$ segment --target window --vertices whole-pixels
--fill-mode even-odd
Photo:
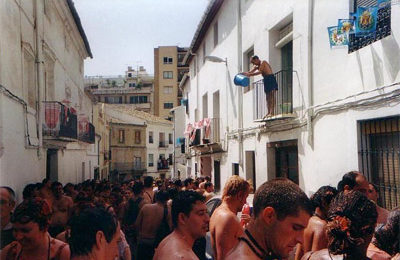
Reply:
[[[172,79],[173,77],[173,72],[171,71],[164,71],[163,74],[163,78],[166,79]]]
[[[173,154],[169,154],[168,161],[169,161],[169,165],[173,165]]]
[[[131,96],[130,99],[130,103],[133,104],[137,104],[148,103],[148,97],[146,96]]]
[[[172,94],[173,92],[173,87],[171,86],[164,86],[164,94]]]
[[[149,141],[147,142],[152,143],[153,143],[153,133],[151,130],[149,133]]]
[[[172,109],[173,107],[173,103],[164,103],[164,109]]]
[[[164,139],[165,135],[164,133],[159,133],[159,147],[165,147],[165,137]]]
[[[136,87],[136,83],[129,83],[129,87]]]
[[[218,44],[218,22],[219,21],[215,22],[214,27],[214,31],[213,29],[214,35],[214,46],[215,48]]]
[[[130,99],[130,103],[133,104],[137,104],[138,102],[138,96],[131,96]]]
[[[391,35],[391,4],[390,0],[388,5],[382,8],[379,8],[377,15],[376,33],[364,36],[355,36],[355,34],[349,34],[349,43],[348,52],[350,53],[369,45],[374,42]],[[378,1],[376,0],[350,0],[349,12],[353,13],[357,12],[357,7],[365,7],[376,6]]]
[[[148,97],[146,96],[139,96],[139,103],[147,103],[148,101]]]
[[[244,57],[244,61],[243,63],[244,67],[244,71],[250,71],[250,70],[252,67],[252,65],[250,61],[251,59],[254,55],[254,47],[252,47],[245,53]],[[252,89],[253,85],[254,77],[250,77],[250,82],[249,86],[244,88],[244,93],[245,93]]]
[[[110,97],[105,97],[105,101],[106,103],[115,104],[122,104],[122,96],[118,97],[119,96],[112,96]]]
[[[163,63],[166,64],[172,64],[173,62],[173,58],[171,57],[163,57]]]
[[[135,144],[140,144],[141,142],[141,134],[140,130],[136,130],[135,133]]]
[[[124,143],[125,135],[125,130],[121,130],[120,128],[119,133],[119,137],[118,142],[120,143]]]
[[[154,155],[153,154],[149,154],[148,157],[148,165],[149,167],[153,167],[154,165]]]
[[[36,89],[35,72],[34,57],[30,52],[25,49],[24,52],[23,74],[23,82],[27,95],[28,105],[29,107],[36,108],[36,102],[37,100]]]
[[[171,132],[169,135],[169,144],[173,144],[173,136]]]
[[[364,173],[369,182],[375,184],[379,190],[378,205],[390,210],[400,205],[400,193],[398,189],[398,184],[400,181],[400,160],[399,156],[400,152],[400,116],[383,118],[371,120],[359,121],[359,146],[358,148],[360,171]]]
[[[128,77],[132,77],[132,73],[128,73]]]

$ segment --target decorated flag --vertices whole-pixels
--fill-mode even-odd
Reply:
[[[378,4],[377,2],[378,9],[384,8],[390,5],[391,5],[391,0],[378,0]]]
[[[338,19],[338,29],[339,33],[343,33],[352,34],[354,33],[354,20],[352,19]]]
[[[355,32],[356,36],[368,35],[374,33],[375,33],[376,29],[377,19],[377,12],[378,8],[376,7],[358,7],[355,25]]]
[[[347,33],[339,33],[338,28],[337,26],[332,26],[327,28],[328,30],[330,46],[332,48],[343,47],[347,45],[348,45],[348,38],[346,34]]]

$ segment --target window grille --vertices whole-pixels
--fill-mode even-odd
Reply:
[[[359,159],[360,169],[371,183],[375,184],[379,190],[378,204],[390,210],[400,205],[400,120],[400,116],[384,118],[362,121],[359,122]]]

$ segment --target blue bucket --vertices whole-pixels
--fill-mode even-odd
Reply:
[[[249,77],[246,76],[242,74],[237,74],[234,78],[234,84],[240,86],[244,87],[248,87],[250,82]]]

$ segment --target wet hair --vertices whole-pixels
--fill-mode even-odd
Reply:
[[[47,184],[50,180],[51,179],[45,178],[42,180],[42,184]]]
[[[188,185],[193,183],[193,179],[191,178],[186,178],[184,181],[184,186],[187,187]]]
[[[282,220],[288,216],[297,216],[300,210],[304,210],[306,212],[311,215],[313,212],[313,207],[311,202],[304,192],[300,188],[299,186],[288,179],[284,178],[279,178],[272,180],[268,181],[261,185],[255,192],[253,204],[255,217],[256,217],[267,207],[271,207],[275,210],[278,220]]]
[[[199,194],[198,192],[189,190],[184,190],[186,191],[180,191],[175,198],[172,203],[172,221],[174,226],[177,227],[178,225],[178,218],[180,213],[184,213],[188,217],[193,208],[193,205],[198,201],[205,202],[205,197]]]
[[[25,224],[32,221],[38,224],[41,231],[46,230],[50,222],[51,214],[51,210],[49,205],[46,201],[39,197],[37,197],[30,199],[26,200],[17,206],[12,215],[11,219],[11,223],[18,223]]]
[[[379,248],[392,256],[400,252],[400,208],[390,211],[388,219],[385,225],[381,228],[376,231],[374,237],[373,244]]]
[[[34,193],[37,188],[37,185],[35,184],[29,184],[25,186],[22,193],[24,201],[25,200],[33,198]]]
[[[367,239],[372,237],[378,216],[375,203],[371,201],[364,195],[358,191],[351,191],[347,193],[342,192],[338,194],[331,204],[328,214],[327,232],[328,242],[328,248],[329,252],[336,255],[339,254],[343,254],[347,255],[357,251],[358,246],[371,242]]]
[[[251,57],[251,61],[256,60],[254,59],[258,59],[260,58],[256,55],[255,55]]]
[[[375,192],[379,194],[379,189],[378,185],[375,184],[370,182],[369,185],[370,185],[374,188]]]
[[[143,192],[144,187],[142,183],[143,182],[135,182],[132,188],[133,194],[136,196]]]
[[[321,209],[325,206],[323,206],[324,202],[328,208],[329,206],[329,205],[334,198],[337,194],[338,192],[336,188],[329,186],[322,186],[312,195],[310,199],[313,204],[314,208],[320,207]]]
[[[350,189],[353,189],[357,184],[356,179],[357,177],[360,173],[357,171],[351,171],[345,174],[344,174],[341,181],[339,181],[337,188],[339,192],[341,192],[343,191],[345,186],[348,185]]]
[[[0,188],[3,188],[7,190],[10,196],[10,202],[15,202],[15,192],[11,187],[7,186],[0,186]]]
[[[204,189],[208,189],[207,188],[212,186],[213,184],[210,182],[206,182],[204,185]]]
[[[237,195],[241,192],[244,192],[249,191],[250,187],[249,183],[245,180],[239,176],[235,175],[234,175],[230,177],[229,178],[225,184],[223,191],[222,198],[228,198],[233,197]]]
[[[176,179],[173,183],[175,183],[173,184],[179,187],[182,187],[182,181],[180,179]]]
[[[178,189],[174,187],[170,188],[169,187],[168,191],[170,198],[170,199],[174,200],[178,193]]]
[[[156,192],[155,197],[155,201],[159,201],[159,202],[163,203],[167,202],[170,198],[168,191],[164,190],[158,190],[160,191]]]
[[[205,179],[208,183],[209,182],[211,181],[211,177],[209,176],[205,176],[204,180]]]
[[[89,255],[96,243],[96,235],[98,231],[102,231],[104,235],[107,242],[110,243],[117,230],[117,219],[112,214],[108,212],[103,208],[87,208],[78,215],[72,216],[70,223],[70,236],[68,240],[71,252],[71,257]]]
[[[51,184],[51,189],[53,192],[56,191],[57,187],[59,186],[63,187],[61,183],[56,181]]]
[[[152,176],[146,176],[144,179],[144,187],[147,188],[152,187],[153,185],[154,180]]]

